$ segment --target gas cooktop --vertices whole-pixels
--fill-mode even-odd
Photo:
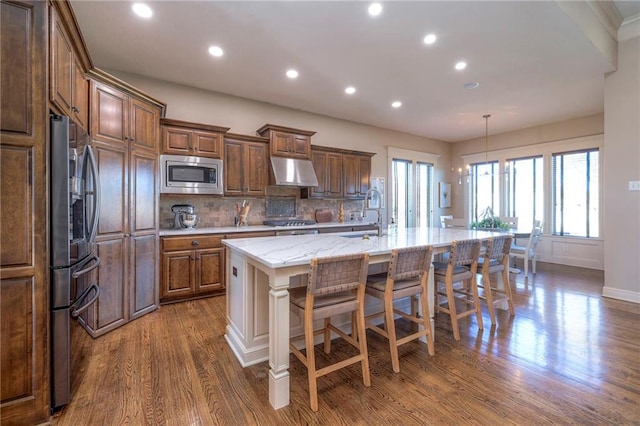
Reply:
[[[316,221],[312,219],[287,218],[286,218],[280,219],[273,219],[263,220],[263,224],[267,226],[294,226],[311,225],[316,224]]]

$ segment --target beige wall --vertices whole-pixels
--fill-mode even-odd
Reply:
[[[166,118],[230,127],[230,132],[251,135],[255,135],[255,131],[266,123],[270,123],[318,132],[312,138],[312,144],[371,152],[376,154],[372,160],[372,177],[385,177],[388,183],[387,148],[389,146],[437,154],[441,155],[436,168],[436,183],[446,179],[450,165],[450,145],[444,142],[314,114],[273,105],[148,78],[143,76],[129,74],[110,70],[109,72],[167,104]],[[436,222],[440,214],[448,214],[446,209],[437,209],[434,213]]]
[[[618,70],[605,77],[605,123],[604,196],[605,268],[605,286],[603,295],[640,302],[640,191],[628,191],[628,181],[640,181],[640,36],[618,44]]]

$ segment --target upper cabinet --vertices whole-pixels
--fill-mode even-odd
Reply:
[[[269,173],[268,168],[268,139],[259,137],[235,134],[226,134],[225,139],[224,180],[224,194],[228,196],[264,196],[266,193],[266,188],[268,184]]]
[[[123,91],[119,90],[108,84],[93,80],[91,80],[91,122],[90,133],[93,138],[106,142],[113,142],[137,148],[148,149],[158,153],[158,123],[161,113],[161,107],[156,103],[130,96]]]
[[[89,67],[88,59],[78,52],[84,51],[73,46],[77,37],[70,37],[69,32],[60,18],[59,12],[51,5],[50,10],[50,24],[49,28],[50,34],[50,65],[49,96],[51,103],[57,107],[60,113],[68,116],[84,129],[88,131],[89,107],[89,83],[84,71]]]
[[[316,132],[284,127],[271,124],[267,124],[256,131],[261,136],[269,138],[270,144],[270,155],[284,157],[310,159],[311,153],[311,138]]]
[[[203,124],[186,122],[177,120],[167,119],[161,119],[162,143],[162,153],[167,154],[204,157],[222,159],[224,155],[223,152],[223,141],[224,135],[230,128]]]
[[[318,180],[318,187],[302,188],[301,194],[302,198],[358,199],[363,199],[370,185],[371,165],[371,157],[375,154],[365,152],[345,150],[331,147],[312,146],[311,158]]]
[[[363,199],[370,185],[371,165],[371,155],[364,154],[347,154],[343,156],[343,196],[347,199]]]

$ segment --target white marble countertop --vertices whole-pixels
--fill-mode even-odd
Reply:
[[[392,249],[425,245],[434,245],[434,247],[444,247],[450,245],[452,241],[475,238],[486,239],[501,233],[451,228],[407,228],[401,229],[391,228],[385,230],[382,236],[374,235],[365,240],[356,232],[332,234],[302,235],[223,240],[224,245],[270,268],[277,268],[308,264],[312,258],[330,256],[343,255],[367,252],[371,255],[388,254]]]
[[[180,229],[160,229],[159,236],[181,236],[207,234],[224,234],[248,232],[273,231],[287,230],[306,229],[341,228],[342,227],[360,227],[369,226],[373,224],[360,221],[346,221],[342,223],[336,222],[322,223],[318,223],[310,225],[292,226],[276,226],[256,225],[237,227],[233,226],[223,227],[212,227],[194,228],[188,229],[184,228]]]

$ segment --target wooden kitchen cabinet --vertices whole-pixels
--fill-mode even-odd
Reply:
[[[311,160],[318,179],[319,186],[301,189],[301,198],[363,199],[369,187],[371,170],[371,157],[375,154],[365,152],[340,149],[331,147],[313,146],[311,153]]]
[[[183,121],[161,118],[162,148],[162,153],[175,155],[196,156],[221,159],[223,158],[223,143],[224,135],[230,128],[197,123],[192,123]]]
[[[162,263],[160,299],[160,303],[167,303],[209,296],[223,293],[225,289],[224,260],[224,248],[221,241],[223,236],[196,235],[187,237],[162,237]]]
[[[158,242],[158,201],[159,197],[158,176],[159,119],[164,105],[143,95],[139,97],[131,86],[117,86],[104,75],[91,73],[91,129],[99,172],[101,203],[96,241],[98,254],[102,262],[96,271],[96,279],[102,293],[94,306],[86,311],[80,322],[93,337],[98,337],[132,320],[156,309],[159,305]]]
[[[313,149],[311,153],[311,160],[318,179],[318,187],[308,188],[307,198],[342,198],[343,190],[343,154],[334,152]]]
[[[134,149],[148,149],[158,153],[159,135],[159,121],[162,108],[157,101],[129,96],[126,92],[117,88],[110,84],[92,79],[90,96],[91,104],[91,111],[90,118],[91,122],[90,133],[93,138],[103,141],[127,145]],[[108,79],[103,73],[93,70],[90,76]]]
[[[0,311],[2,315],[0,326],[0,425],[42,424],[48,422],[50,413],[49,286],[49,275],[47,235],[47,131],[48,127],[47,74],[47,3],[40,1],[1,1],[0,6],[0,81],[1,104],[0,123],[0,218],[0,298]]]
[[[49,26],[50,36],[50,77],[49,98],[52,104],[58,108],[60,114],[69,116],[73,121],[84,129],[88,131],[89,107],[89,82],[84,72],[88,67],[88,59],[78,51],[84,53],[84,49],[75,49],[74,44],[75,38],[70,37],[68,32],[55,7],[50,5],[50,22]]]
[[[349,154],[343,155],[343,197],[346,199],[364,199],[370,184],[371,164],[371,155]]]
[[[264,138],[237,134],[226,134],[224,144],[225,157],[224,164],[224,194],[228,196],[265,196],[269,178],[268,159],[268,140]]]
[[[270,152],[270,156],[278,156],[294,158],[310,159],[311,151],[311,138],[316,132],[309,131],[268,124],[267,124],[256,131],[261,136],[269,138]]]

